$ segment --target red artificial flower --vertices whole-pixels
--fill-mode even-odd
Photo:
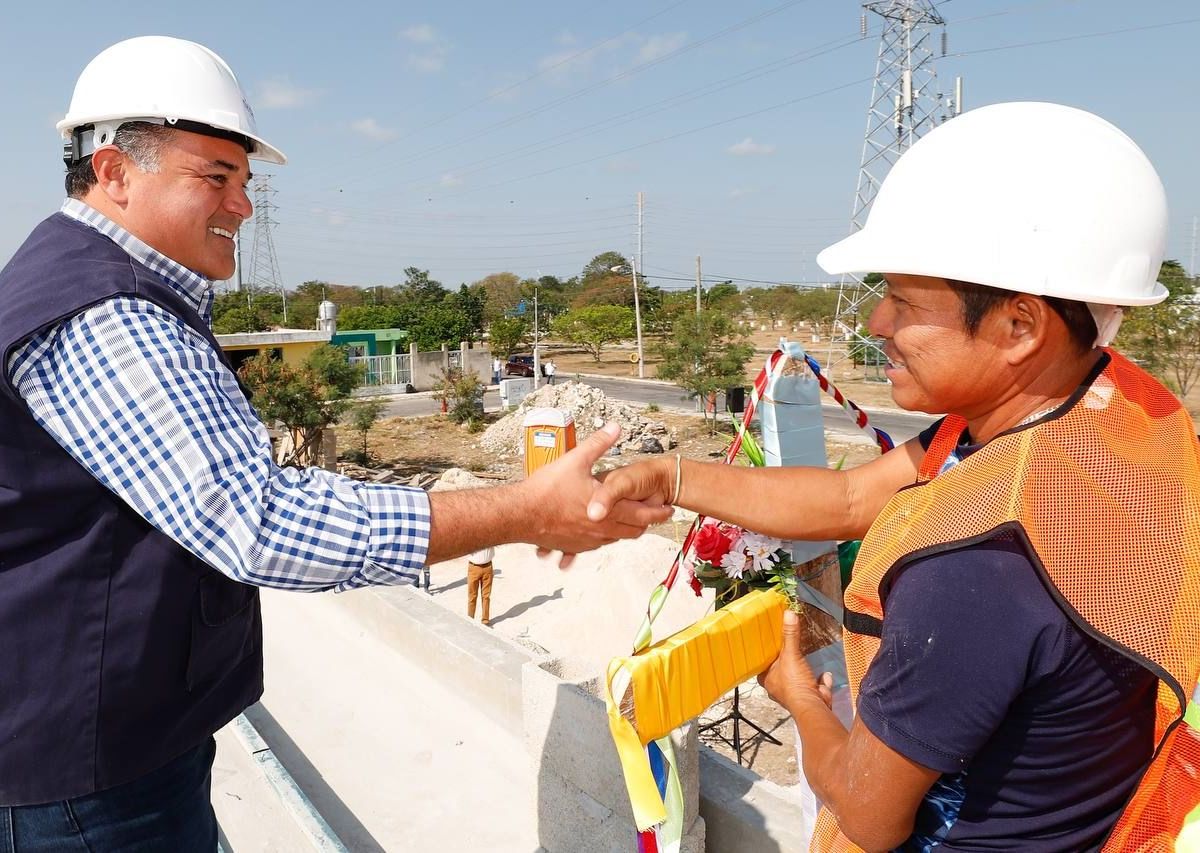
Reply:
[[[694,547],[696,558],[718,566],[723,556],[729,552],[736,536],[734,531],[725,532],[717,523],[707,522],[700,527],[695,540]]]

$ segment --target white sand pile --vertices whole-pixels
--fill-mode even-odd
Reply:
[[[445,471],[437,481],[430,487],[429,491],[441,491],[492,486],[497,485],[497,481],[478,477],[465,469],[457,468],[452,468]]]
[[[486,449],[503,453],[518,453],[522,451],[524,440],[523,420],[528,411],[535,408],[555,408],[570,411],[574,419],[577,439],[581,440],[608,421],[615,421],[621,425],[622,438],[618,445],[622,451],[643,452],[660,452],[674,445],[666,424],[643,417],[638,409],[625,403],[611,400],[599,389],[581,382],[568,381],[557,385],[544,387],[526,397],[516,410],[490,426],[480,437],[480,445]]]
[[[569,570],[561,570],[550,560],[539,560],[532,545],[509,545],[497,547],[491,611],[492,629],[527,645],[531,643],[564,660],[567,677],[581,679],[603,674],[611,657],[630,654],[633,638],[644,616],[650,593],[666,574],[677,548],[671,540],[653,534],[621,542],[578,556]],[[698,599],[687,585],[683,570],[655,625],[655,639],[661,639],[689,625],[712,609],[711,590]],[[465,615],[465,559],[441,563],[432,568],[432,590],[438,603]]]

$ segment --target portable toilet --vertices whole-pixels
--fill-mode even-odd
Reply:
[[[526,476],[563,455],[576,446],[576,432],[572,414],[568,411],[551,408],[538,408],[528,412],[524,419],[524,455]]]

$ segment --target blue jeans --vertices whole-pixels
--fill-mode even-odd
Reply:
[[[30,806],[0,807],[0,853],[208,853],[217,850],[217,826],[210,799],[211,773],[216,743],[210,739],[154,772],[126,784],[70,800]]]

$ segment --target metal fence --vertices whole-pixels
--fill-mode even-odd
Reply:
[[[395,355],[366,356],[349,358],[352,364],[362,364],[366,366],[366,377],[364,384],[370,386],[405,385],[412,382],[411,358],[409,354],[397,354]]]

